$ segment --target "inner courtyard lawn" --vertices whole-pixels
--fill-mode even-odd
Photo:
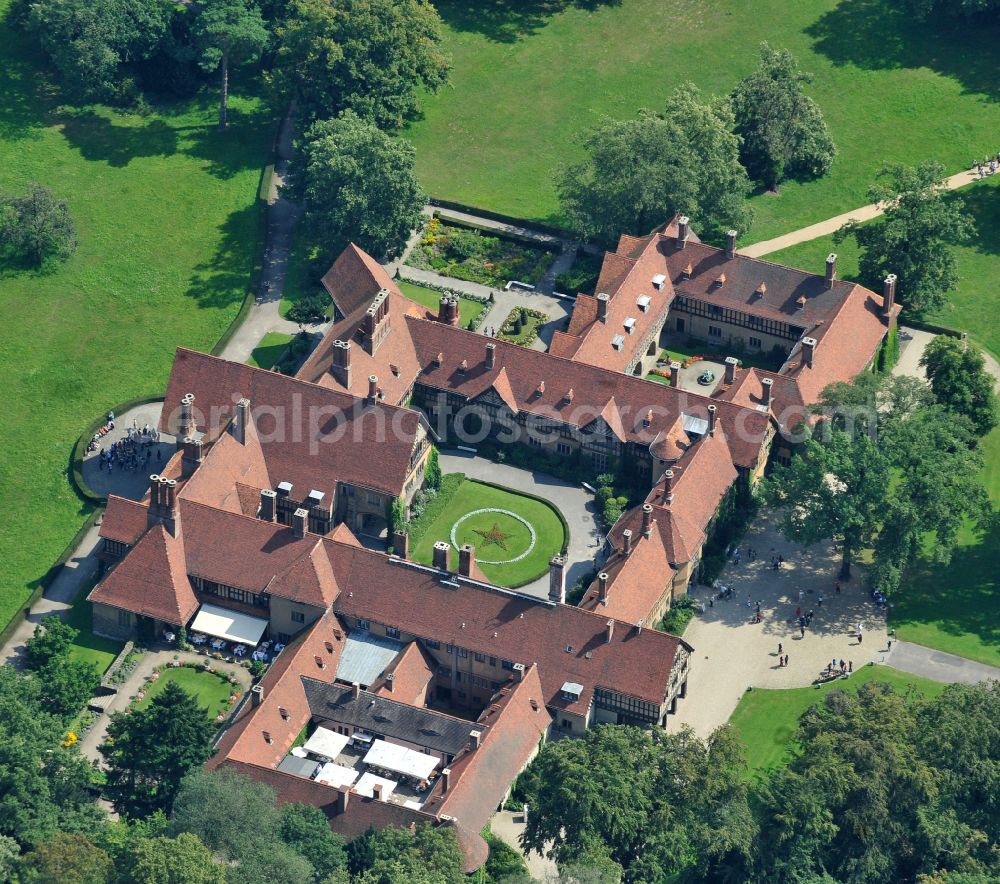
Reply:
[[[870,681],[885,682],[901,692],[914,690],[927,697],[935,697],[946,685],[883,666],[868,666],[854,673],[848,680],[841,679],[821,685],[794,689],[754,689],[745,693],[730,719],[745,745],[750,775],[766,773],[788,762],[794,751],[794,738],[799,719],[806,710],[820,701],[823,696],[834,690],[856,690],[860,684]]]
[[[96,579],[87,584],[81,591],[77,599],[66,616],[66,622],[79,631],[71,646],[70,654],[72,661],[80,663],[92,663],[102,675],[105,672],[123,647],[123,643],[96,635],[92,631],[91,603],[85,598],[96,583]]]
[[[173,682],[194,696],[199,706],[206,708],[213,719],[219,712],[228,711],[231,707],[229,698],[237,688],[219,674],[188,667],[178,667],[162,670],[156,681],[149,683],[144,697],[136,704],[136,708],[143,708],[156,696],[163,691],[169,682]]]
[[[75,495],[67,476],[74,441],[93,418],[126,399],[163,392],[176,346],[210,350],[237,313],[248,287],[258,230],[257,187],[274,128],[260,101],[235,95],[230,130],[218,133],[215,84],[195,100],[157,105],[141,115],[117,113],[102,107],[65,109],[59,91],[45,80],[46,64],[6,21],[7,0],[0,0],[0,190],[18,192],[36,180],[67,200],[78,229],[79,247],[71,259],[50,273],[24,272],[0,264],[0,389],[4,390],[3,456],[0,460],[0,510],[5,518],[0,547],[5,576],[0,584],[0,626],[7,623],[43,578],[92,509]]]
[[[269,370],[281,359],[290,344],[294,339],[293,335],[277,332],[267,332],[252,351],[247,364]]]
[[[523,586],[546,573],[550,559],[565,548],[568,540],[562,521],[553,507],[543,501],[471,480],[465,480],[455,490],[445,508],[424,527],[410,556],[416,561],[432,565],[434,542],[441,540],[451,543],[452,528],[462,519],[454,534],[456,544],[472,543],[476,549],[476,560],[485,576],[498,585],[510,587]],[[530,524],[534,532],[534,544],[532,548],[531,532],[522,522],[506,513],[482,513],[463,519],[474,511],[491,508],[505,510],[515,514]],[[451,546],[451,570],[457,570],[459,553],[456,546]],[[487,564],[487,562],[505,562],[501,564]]]
[[[839,153],[830,174],[817,182],[783,184],[779,195],[758,195],[754,200],[758,220],[746,241],[766,239],[865,204],[865,189],[881,161],[937,159],[952,172],[967,167],[974,157],[998,150],[1000,79],[996,78],[1000,26],[994,17],[971,26],[961,20],[915,22],[902,3],[879,0],[759,0],[749,4],[726,0],[556,0],[542,4],[502,0],[488,4],[441,0],[436,4],[445,23],[445,47],[454,57],[450,86],[422,101],[422,116],[404,134],[416,146],[419,180],[430,195],[530,219],[564,223],[551,180],[555,169],[582,156],[574,135],[605,117],[629,118],[643,107],[658,109],[675,86],[690,80],[707,92],[723,94],[755,66],[761,41],[790,50],[816,79],[806,89],[823,111]]]
[[[442,293],[433,289],[403,280],[397,279],[396,282],[402,293],[412,300],[426,307],[437,314]],[[467,327],[468,323],[480,315],[486,306],[468,299],[459,297],[460,323],[463,328]]]

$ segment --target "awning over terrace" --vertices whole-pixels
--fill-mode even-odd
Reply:
[[[418,780],[427,779],[440,762],[438,757],[417,752],[402,746],[381,740],[376,740],[364,758],[364,764],[385,770],[405,775]]]
[[[303,747],[309,753],[332,760],[341,753],[349,742],[349,737],[323,727],[317,727]]]
[[[188,632],[202,633],[236,643],[254,646],[258,644],[268,625],[267,620],[240,613],[211,604],[202,604]]]

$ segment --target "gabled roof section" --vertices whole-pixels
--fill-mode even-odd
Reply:
[[[323,544],[316,538],[313,548],[274,577],[267,587],[269,594],[320,607],[329,607],[340,592]]]
[[[334,263],[322,278],[322,284],[329,294],[341,316],[347,317],[368,306],[381,288],[396,289],[390,277],[377,261],[351,242],[338,257]]]
[[[264,456],[255,425],[251,422],[246,431],[245,444],[241,445],[229,432],[223,432],[210,447],[201,464],[180,490],[179,496],[232,512],[244,512],[246,492],[241,498],[240,485],[259,489],[272,487]],[[254,515],[258,504],[259,499],[254,501]]]
[[[624,443],[627,439],[627,435],[623,426],[619,409],[614,396],[612,396],[602,410],[600,416],[614,435]]]
[[[380,680],[369,687],[371,691],[381,697],[392,698],[402,702],[414,704],[428,686],[436,671],[436,663],[423,649],[418,642],[413,641],[406,645]]]
[[[100,537],[134,546],[146,530],[148,523],[148,507],[146,503],[137,501],[111,494],[108,498],[108,502],[101,523],[99,533]]]
[[[514,414],[518,413],[518,404],[512,389],[510,381],[505,368],[502,366],[496,376],[491,383],[491,387]]]
[[[184,546],[180,537],[174,538],[161,523],[148,530],[130,552],[88,595],[89,601],[106,604],[179,626],[185,624],[198,608],[198,601],[186,573]]]

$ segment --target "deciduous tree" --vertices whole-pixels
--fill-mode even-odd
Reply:
[[[424,0],[291,0],[284,22],[277,30],[279,46],[271,79],[279,92],[295,99],[299,111],[308,121],[333,117],[348,109],[384,128],[399,128],[417,108],[416,92],[419,87],[434,91],[447,81],[449,62],[441,47],[441,21],[433,6]]]
[[[573,225],[583,233],[612,242],[621,232],[643,236],[678,212],[694,219],[709,238],[733,227],[744,233],[750,228],[753,214],[746,201],[751,185],[739,158],[740,139],[733,134],[734,120],[727,100],[704,99],[696,87],[688,83],[674,91],[661,115],[646,112],[629,121],[606,120],[580,137],[588,158],[560,172],[556,182],[562,204]]]
[[[226,867],[216,862],[211,852],[197,836],[189,833],[181,833],[176,838],[158,837],[137,839],[120,863],[122,884],[205,884],[226,884]]]
[[[32,182],[24,196],[0,196],[0,250],[16,260],[23,261],[39,268],[49,262],[68,259],[76,249],[77,241],[75,224],[66,201],[57,198],[50,189]]]
[[[785,178],[816,178],[829,171],[836,152],[818,105],[804,93],[803,85],[811,81],[811,76],[800,71],[797,62],[788,50],[772,49],[766,42],[760,47],[760,60],[756,70],[738,83],[731,95],[737,133],[742,137],[741,158],[750,175],[772,190]]]
[[[79,833],[59,832],[49,840],[36,846],[34,850],[24,855],[21,862],[22,880],[47,884],[108,884],[113,866],[111,856],[84,835]]]
[[[980,349],[970,342],[943,335],[935,338],[928,344],[921,356],[920,364],[924,369],[935,397],[945,408],[968,419],[977,435],[984,436],[997,425],[997,407],[995,391],[995,379],[986,369],[984,357]]]
[[[872,287],[878,287],[889,273],[897,274],[899,298],[908,310],[918,315],[938,309],[947,302],[947,294],[959,281],[953,245],[969,240],[975,230],[974,222],[959,198],[946,194],[943,165],[930,162],[914,167],[893,164],[883,166],[874,185],[868,191],[869,201],[884,204],[884,215],[876,221],[865,224],[851,221],[835,235],[837,242],[852,236],[861,248],[860,273],[863,280]]]
[[[321,881],[339,869],[346,868],[347,858],[344,848],[344,840],[331,831],[328,819],[320,809],[311,805],[297,804],[289,804],[281,807],[281,840],[296,851],[314,867],[316,880]]]

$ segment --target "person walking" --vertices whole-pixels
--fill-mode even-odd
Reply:
[[[857,634],[858,644],[861,644],[863,640],[862,625],[859,621],[857,628]]]
[[[779,642],[778,647],[779,656],[782,655],[783,651],[783,646],[781,642]]]

